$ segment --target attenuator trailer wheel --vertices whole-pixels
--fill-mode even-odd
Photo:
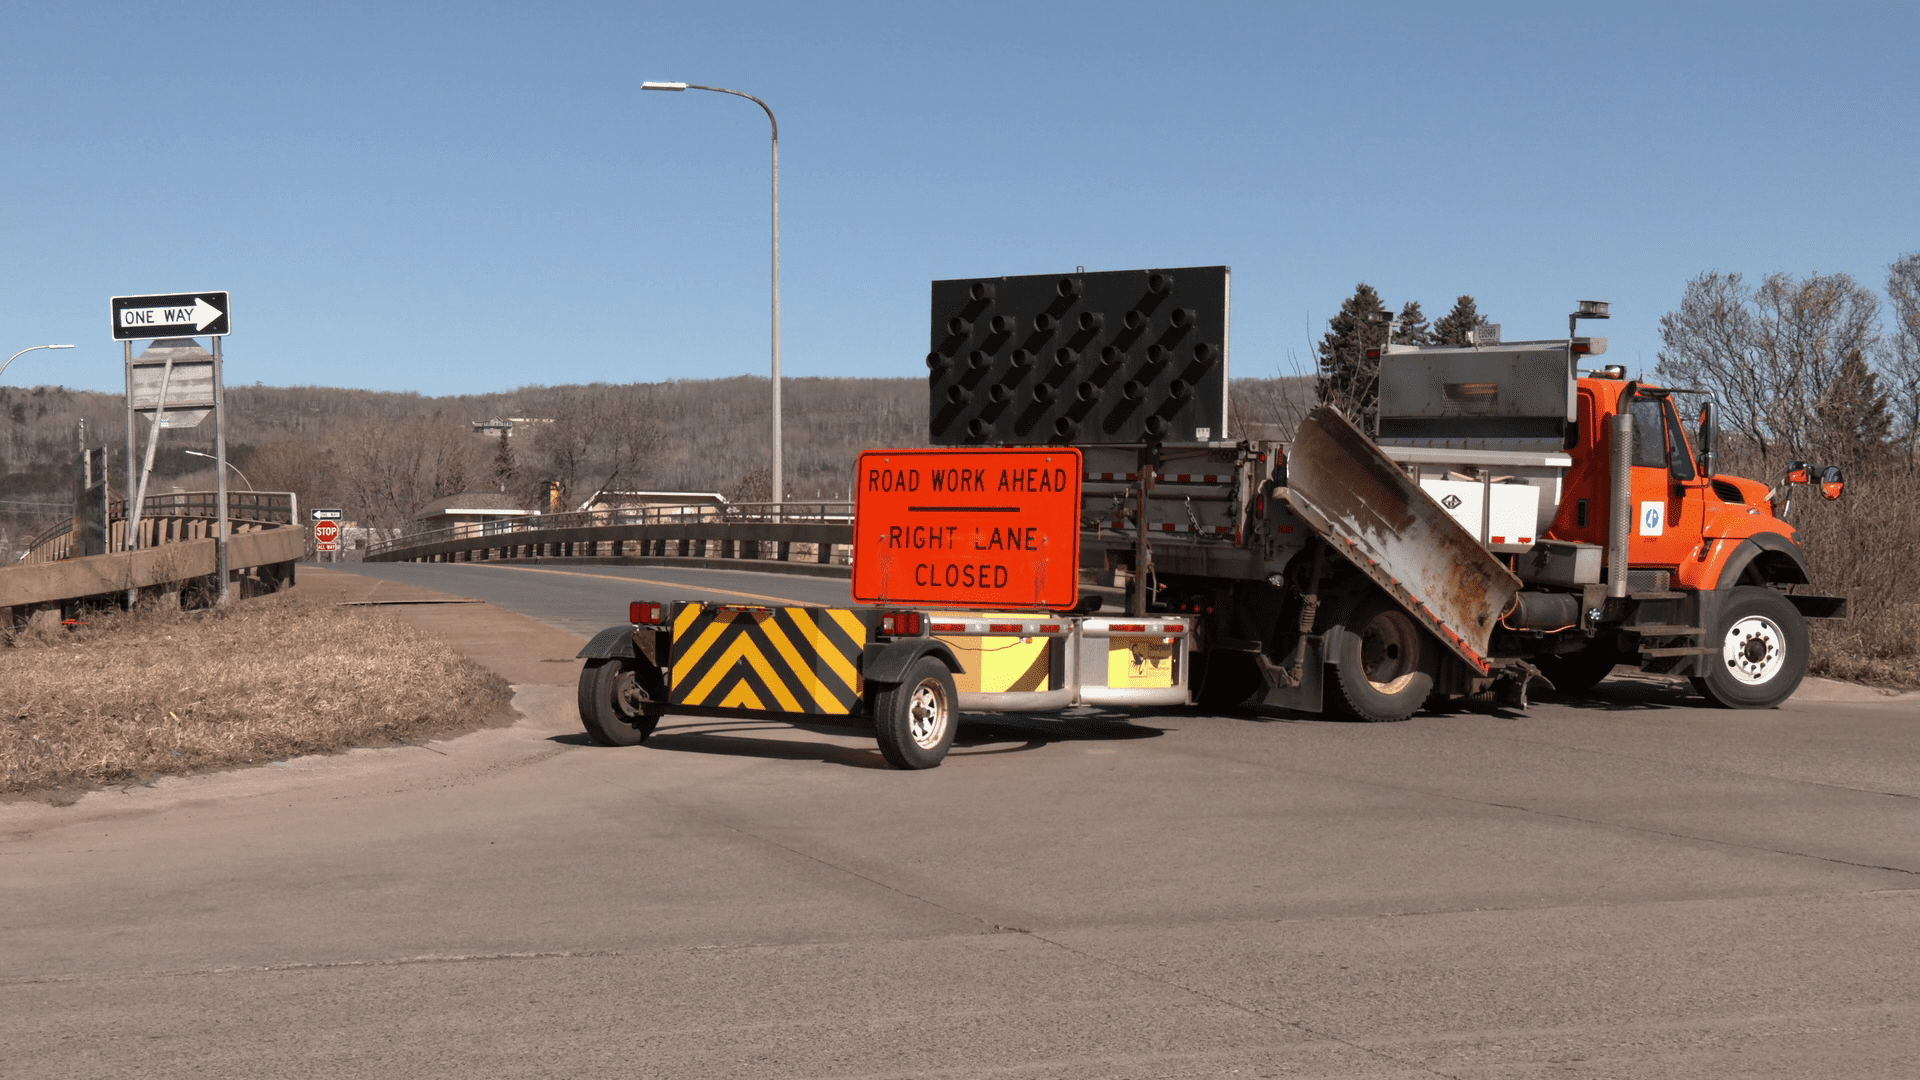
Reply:
[[[657,725],[664,697],[654,671],[629,657],[589,660],[582,671],[578,687],[578,709],[584,727],[591,740],[603,746],[632,746],[645,742]]]
[[[1755,709],[1773,708],[1790,696],[1804,678],[1809,663],[1810,639],[1804,617],[1783,594],[1766,587],[1735,587],[1722,608],[1717,632],[1703,643],[1717,650],[1706,656],[1706,672],[1694,678],[1694,685],[1713,703],[1726,708]]]
[[[890,764],[903,769],[925,769],[939,766],[951,747],[957,723],[956,708],[957,697],[951,674],[945,664],[932,657],[921,657],[910,666],[902,683],[875,692],[873,707],[879,749]]]

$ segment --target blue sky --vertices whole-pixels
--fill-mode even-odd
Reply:
[[[1612,300],[1612,360],[1652,367],[1660,318],[1701,271],[1847,272],[1880,289],[1888,262],[1919,247],[1920,14],[1913,5],[1369,5],[1049,3],[804,4],[0,3],[0,191],[0,350],[70,340],[78,349],[22,356],[3,381],[121,391],[121,347],[109,338],[109,296],[218,288],[234,294],[234,334],[226,340],[228,383],[311,384],[451,394],[545,384],[765,374],[768,364],[768,123],[753,103],[721,95],[640,93],[648,78],[735,87],[767,99],[781,119],[784,369],[787,375],[921,376],[931,278],[1227,263],[1234,268],[1233,373],[1263,376],[1309,370],[1312,344],[1356,281],[1372,282],[1392,305],[1416,298],[1436,317],[1465,292],[1513,338],[1560,335],[1575,300]]]

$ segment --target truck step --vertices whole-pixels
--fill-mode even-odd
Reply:
[[[1715,654],[1720,651],[1717,647],[1705,646],[1685,647],[1641,648],[1638,653],[1643,657],[1668,657]]]
[[[1623,626],[1621,630],[1639,634],[1643,636],[1664,636],[1699,635],[1704,632],[1702,628],[1692,626],[1657,624]]]

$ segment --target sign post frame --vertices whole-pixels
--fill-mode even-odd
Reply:
[[[218,602],[224,606],[231,598],[229,535],[231,531],[224,418],[223,337],[231,333],[231,298],[227,291],[205,290],[195,293],[119,296],[110,298],[111,337],[122,341],[126,373],[127,477],[124,551],[141,548],[141,519],[160,428],[165,425],[168,409],[168,387],[175,362],[170,354],[163,366],[142,464],[135,470],[136,416],[145,409],[136,409],[134,339],[211,337],[212,410],[215,421],[215,461],[218,520],[216,542]],[[137,603],[139,590],[130,588],[125,595],[129,610]]]

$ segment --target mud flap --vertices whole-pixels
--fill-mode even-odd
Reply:
[[[1254,653],[1256,663],[1266,681],[1267,689],[1257,701],[1258,705],[1316,713],[1324,710],[1324,679],[1326,644],[1321,635],[1307,635],[1301,642],[1304,655],[1297,686],[1292,683],[1292,671],[1286,666],[1276,664],[1263,653]]]

